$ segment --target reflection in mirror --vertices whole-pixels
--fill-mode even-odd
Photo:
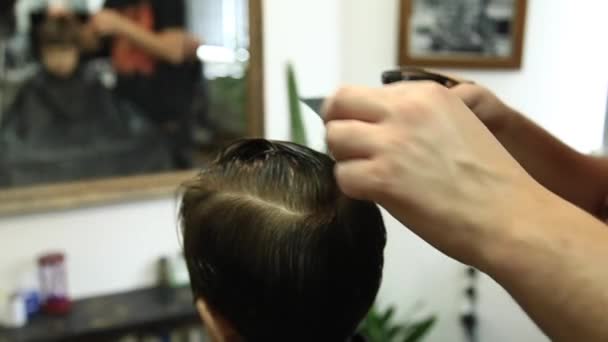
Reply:
[[[17,0],[17,30],[0,38],[0,188],[10,189],[68,182],[160,173],[190,169],[204,164],[221,144],[238,137],[262,134],[251,127],[253,113],[249,105],[252,96],[260,97],[259,91],[252,93],[253,82],[248,82],[248,75],[260,72],[253,69],[250,29],[250,0]]]

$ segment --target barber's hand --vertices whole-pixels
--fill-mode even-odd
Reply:
[[[122,30],[125,24],[126,19],[118,12],[114,10],[110,9],[104,9],[99,12],[92,17],[92,26],[99,35],[104,36],[112,35],[121,33]]]
[[[168,53],[167,60],[174,64],[181,64],[187,61],[195,60],[197,55],[197,50],[201,43],[196,37],[180,29],[168,29],[158,34],[158,38],[162,41],[162,45],[167,49]]]
[[[514,110],[509,107],[504,103],[493,93],[488,89],[479,85],[468,83],[463,83],[452,88],[451,92],[462,99],[465,103],[479,118],[495,135],[508,126],[509,121],[516,115]]]
[[[348,196],[377,202],[417,234],[446,253],[465,262],[472,260],[486,240],[505,222],[516,215],[524,215],[525,205],[540,187],[520,167],[465,104],[448,89],[431,82],[413,82],[392,85],[381,89],[359,88],[345,88],[337,92],[325,105],[328,146],[337,160],[336,177],[341,188]]]

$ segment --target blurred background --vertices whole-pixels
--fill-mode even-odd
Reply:
[[[249,57],[249,13],[247,0],[161,1],[118,0],[98,1],[76,0],[20,0],[15,3],[14,32],[3,39],[0,84],[0,187],[11,188],[52,183],[183,170],[201,165],[218,144],[248,134],[247,103],[247,77]]]

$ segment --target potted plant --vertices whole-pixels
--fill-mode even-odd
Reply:
[[[366,338],[368,342],[416,342],[421,341],[432,329],[436,322],[436,317],[432,316],[421,320],[412,320],[408,322],[400,323],[394,321],[395,307],[391,306],[381,311],[377,306],[374,306],[359,327],[359,333]]]

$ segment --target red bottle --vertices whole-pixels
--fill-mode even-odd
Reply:
[[[41,256],[38,260],[39,272],[41,291],[41,298],[42,308],[45,313],[53,315],[59,315],[66,314],[70,311],[71,305],[71,301],[68,295],[67,280],[67,273],[64,254],[60,253],[54,253]]]

